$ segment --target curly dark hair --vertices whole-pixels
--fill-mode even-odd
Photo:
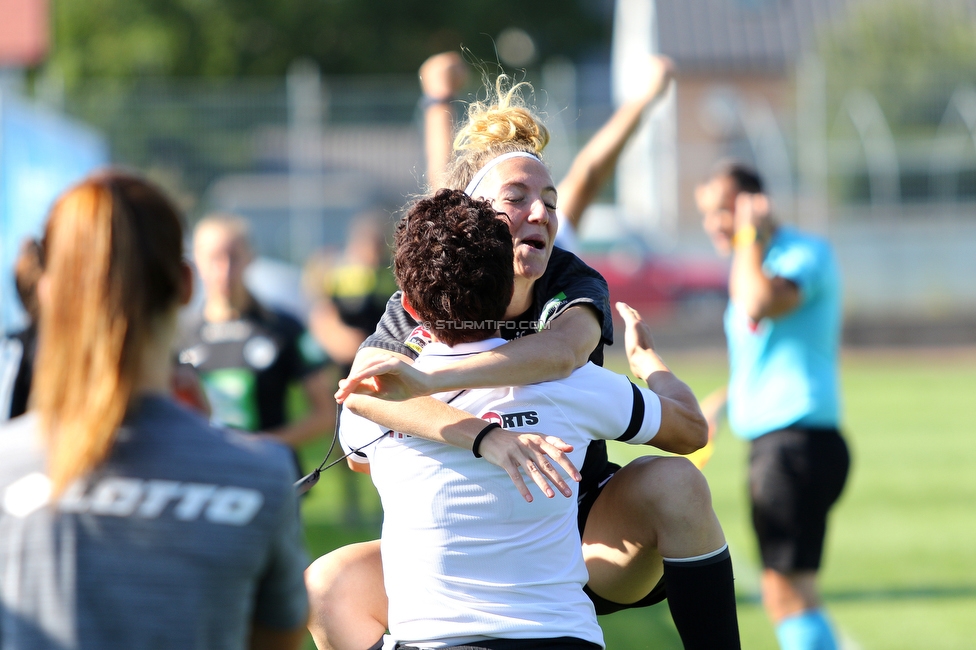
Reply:
[[[448,345],[482,340],[492,335],[503,318],[514,289],[513,242],[508,226],[498,215],[489,202],[473,199],[460,190],[441,189],[432,197],[422,199],[412,206],[397,225],[395,235],[394,272],[399,285],[410,304],[436,337]]]

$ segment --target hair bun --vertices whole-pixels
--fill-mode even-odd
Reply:
[[[528,106],[523,95],[523,91],[532,92],[532,86],[526,82],[512,83],[511,78],[500,74],[485,100],[469,104],[467,124],[458,132],[454,142],[454,151],[487,150],[493,149],[500,145],[517,143],[525,145],[534,153],[541,153],[549,141],[549,131]]]

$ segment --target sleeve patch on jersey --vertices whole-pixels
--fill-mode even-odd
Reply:
[[[625,442],[631,440],[640,430],[643,424],[645,415],[645,404],[643,396],[637,386],[631,382],[630,384],[632,389],[634,401],[630,423],[624,433],[615,440]]]
[[[541,312],[538,323],[538,332],[544,330],[549,321],[557,311],[562,304],[566,300],[566,296],[564,292],[560,292],[545,304]]]
[[[419,354],[426,345],[432,341],[431,335],[428,330],[421,325],[417,325],[404,342],[406,346],[418,354]]]

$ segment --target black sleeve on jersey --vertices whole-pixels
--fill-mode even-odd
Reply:
[[[406,346],[405,342],[413,331],[419,324],[403,307],[401,301],[401,291],[396,291],[387,302],[386,309],[376,328],[375,332],[364,340],[359,348],[377,348],[405,355],[414,359],[418,356],[417,352]]]
[[[600,273],[590,267],[574,254],[559,248],[554,248],[545,273],[537,283],[536,295],[542,304],[561,292],[566,297],[551,315],[550,319],[557,317],[570,307],[580,304],[587,305],[596,311],[601,327],[601,343],[611,345],[613,341],[613,324],[607,283]]]
[[[640,430],[644,422],[645,410],[645,404],[643,396],[641,392],[636,385],[631,382],[630,384],[633,392],[633,404],[631,418],[627,428],[623,434],[615,440],[625,442],[632,439]]]

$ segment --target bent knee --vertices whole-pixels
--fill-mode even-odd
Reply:
[[[377,542],[367,542],[345,546],[318,558],[305,570],[305,582],[309,595],[310,601],[315,602],[341,598],[346,592],[353,593],[362,589],[363,585],[377,582],[382,586],[382,566]]]
[[[660,513],[674,512],[679,513],[687,513],[689,509],[698,510],[711,510],[711,498],[709,486],[704,476],[688,459],[681,457],[645,457],[636,461],[640,474],[639,480],[640,494],[647,506]]]
[[[340,566],[331,555],[333,554],[328,554],[318,558],[307,567],[304,573],[305,584],[309,594],[327,592],[337,579]]]

